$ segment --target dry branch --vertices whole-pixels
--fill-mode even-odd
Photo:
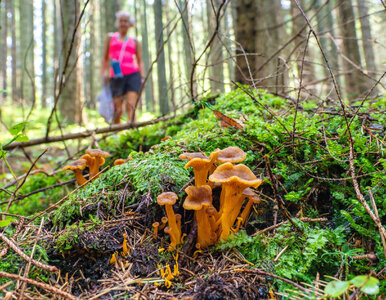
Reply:
[[[76,297],[64,291],[44,283],[40,282],[24,277],[18,275],[0,271],[0,277],[3,277],[11,279],[19,280],[25,282],[25,283],[35,285],[35,286],[40,288],[51,292],[57,295],[64,297],[68,299],[77,299]]]
[[[12,143],[4,148],[4,150],[11,150],[18,147],[27,147],[37,145],[63,141],[67,140],[83,138],[91,136],[94,134],[100,134],[104,133],[121,131],[127,129],[138,128],[158,123],[159,122],[169,120],[175,116],[169,116],[167,117],[162,117],[152,120],[140,123],[138,122],[110,125],[112,126],[102,128],[98,128],[93,130],[88,130],[81,132],[58,136],[50,137],[45,137],[31,140],[27,142],[16,142]]]
[[[37,261],[27,256],[14,242],[7,238],[4,234],[0,233],[0,239],[1,239],[12,249],[21,257],[25,260],[25,261],[30,262],[37,267],[45,270],[51,272],[55,272],[59,270],[54,266],[50,266],[43,263]]]

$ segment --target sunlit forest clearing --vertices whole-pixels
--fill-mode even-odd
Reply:
[[[381,0],[58,0],[0,0],[0,299],[386,299],[386,189],[385,185],[386,73],[386,3]]]

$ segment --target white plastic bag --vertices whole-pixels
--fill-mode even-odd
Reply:
[[[114,108],[113,99],[109,83],[103,85],[101,93],[97,96],[97,100],[99,101],[99,111],[100,115],[104,118],[107,123],[111,124],[114,114]]]

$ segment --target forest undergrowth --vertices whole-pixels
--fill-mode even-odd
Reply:
[[[295,115],[295,106],[291,101],[260,91],[254,92],[238,89],[229,93],[199,101],[191,111],[170,121],[116,134],[99,143],[100,148],[110,153],[102,174],[94,181],[79,189],[74,186],[60,187],[35,194],[11,205],[7,212],[25,217],[8,217],[0,222],[4,236],[12,238],[21,250],[35,259],[60,268],[60,275],[29,265],[4,243],[0,244],[0,270],[15,274],[28,268],[30,277],[82,298],[131,296],[140,297],[192,297],[196,299],[253,298],[281,297],[295,299],[331,297],[381,299],[385,296],[385,249],[379,229],[358,198],[350,170],[350,141],[343,111],[336,107],[323,107],[312,101],[301,103]],[[182,215],[182,227],[186,233],[191,232],[193,215],[181,207],[186,189],[194,174],[178,156],[185,152],[202,152],[208,155],[216,149],[222,149],[235,145],[248,154],[244,162],[264,183],[257,191],[262,201],[254,207],[246,227],[208,249],[196,251],[191,233],[180,252],[168,252],[169,237],[161,232],[156,240],[152,234],[152,224],[164,217],[164,210],[156,203],[156,196],[165,191],[175,192],[179,198],[173,209]],[[385,186],[385,110],[386,98],[359,106],[347,107],[353,144],[355,175],[364,199],[383,225],[386,217]],[[19,196],[56,183],[55,177],[38,174],[29,176],[18,192]],[[16,292],[21,284],[2,277],[0,284],[4,284],[0,293]],[[0,192],[0,211],[6,211],[9,197],[15,187]],[[30,284],[25,292],[30,296],[57,294],[57,291],[35,289]],[[174,267],[180,270],[167,279],[163,271]],[[112,164],[116,158],[129,158],[128,162],[118,166]],[[71,179],[70,175],[59,172],[55,174],[64,181]],[[214,202],[220,196],[214,194]]]

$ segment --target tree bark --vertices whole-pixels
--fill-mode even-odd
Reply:
[[[236,41],[241,45],[237,45],[236,55],[237,55],[236,61],[235,80],[240,83],[250,85],[251,83],[251,77],[255,79],[257,67],[256,51],[257,53],[256,30],[258,24],[257,11],[257,4],[255,0],[237,0],[237,4],[236,11],[237,9],[236,30]],[[247,56],[244,56],[246,52]]]
[[[41,82],[42,86],[41,97],[41,104],[43,108],[47,107],[47,94],[48,96],[47,89],[47,23],[46,19],[47,5],[46,0],[42,0],[42,53],[42,73]]]
[[[355,18],[352,4],[351,0],[341,0],[339,4],[339,14],[341,25],[341,34],[344,38],[343,39],[343,53],[346,57],[352,61],[352,63],[348,62],[347,60],[343,60],[344,71],[348,73],[345,76],[345,87],[347,95],[349,99],[353,99],[359,96],[367,90],[367,83],[368,81],[355,66],[352,65],[353,62],[357,67],[361,68],[361,60],[359,50],[357,37],[356,33]]]
[[[62,31],[63,35],[62,46],[63,63],[68,59],[68,64],[65,70],[65,85],[59,100],[59,106],[61,114],[64,120],[70,123],[82,124],[82,118],[83,87],[82,80],[82,62],[78,61],[80,56],[81,35],[80,26],[75,27],[80,17],[80,0],[69,1],[63,0],[61,2],[61,6],[63,18]]]
[[[223,26],[223,31],[227,38],[225,38],[224,42],[227,50],[225,56],[229,58],[226,59],[228,72],[229,81],[234,80],[234,56],[234,52],[231,50],[233,49],[231,40],[229,39],[233,39],[231,35],[231,29],[230,25],[229,20],[231,16],[231,12],[232,8],[230,6],[225,13],[224,17]]]
[[[223,46],[219,37],[219,31],[217,35],[210,46],[209,53],[209,71],[211,91],[212,94],[224,93],[223,55],[222,50]],[[216,14],[219,8],[221,2],[218,0],[207,0],[206,3],[207,17],[208,35],[209,39],[213,34],[216,27]],[[218,21],[220,22],[220,18]]]
[[[185,69],[186,79],[187,83],[190,83],[191,77],[191,73],[193,68],[194,52],[194,43],[191,37],[191,31],[192,33],[191,24],[191,16],[189,6],[189,0],[179,0],[179,8],[182,13],[182,27],[183,45],[184,55]],[[194,73],[193,82],[193,94],[189,94],[192,99],[195,99],[197,94],[197,90],[196,77]]]
[[[368,10],[365,0],[357,0],[359,16],[361,27],[362,44],[366,66],[367,71],[371,73],[375,73],[376,69],[375,58],[373,46],[373,40],[371,30],[371,26],[369,21]]]
[[[155,0],[154,3],[155,28],[156,40],[156,45],[157,51],[161,51],[160,52],[157,62],[158,87],[158,93],[160,109],[161,114],[166,114],[170,112],[168,99],[167,82],[166,77],[165,58],[164,49],[163,28],[162,15],[163,17],[162,6],[162,0]]]
[[[149,43],[148,38],[147,15],[147,0],[143,0],[142,9],[143,9],[142,14],[142,20],[143,24],[142,29],[142,51],[144,66],[146,73],[149,69],[150,65],[150,60]],[[148,77],[148,78],[145,84],[145,99],[146,109],[151,112],[155,112],[154,90],[153,89],[153,77],[151,72]]]
[[[176,112],[174,82],[174,69],[173,71],[174,65],[173,61],[172,48],[172,37],[170,34],[170,30],[170,26],[167,26],[166,30],[167,35],[170,36],[170,37],[167,44],[168,56],[169,79],[169,83],[170,99],[173,108],[173,112]],[[169,0],[165,0],[164,4],[165,10],[166,25],[167,24],[169,24],[170,20],[169,4]]]
[[[1,27],[2,25],[1,36],[2,43],[1,46],[2,46],[1,61],[3,62],[1,65],[1,79],[2,85],[1,89],[5,90],[1,93],[3,98],[5,99],[7,95],[6,91],[7,87],[7,62],[8,46],[6,42],[7,41],[8,31],[8,16],[9,6],[8,1],[5,1],[4,8],[2,15],[2,20]]]
[[[16,42],[17,44],[16,37],[16,22],[15,9],[15,5],[13,1],[9,0],[10,7],[9,5],[9,7],[11,15],[11,32],[12,44],[11,48],[12,64],[11,63],[12,71],[12,101],[17,101],[19,98],[19,94],[17,84],[17,61]]]
[[[306,86],[306,91],[302,90],[301,95],[302,98],[311,97],[316,93],[315,87],[309,84],[316,79],[315,72],[313,64],[314,60],[311,48],[309,43],[306,43],[309,28],[306,26],[304,31],[294,39],[294,47],[298,47],[294,53],[295,55],[293,59],[296,60],[296,64],[299,81],[301,76],[302,86]],[[292,34],[294,35],[306,24],[306,20],[301,14],[298,8],[295,3],[291,0],[291,15],[293,19],[292,26]],[[300,0],[299,2],[301,7],[305,11],[309,10],[306,4],[306,0]],[[303,70],[301,75],[302,66],[303,64]],[[304,56],[304,64],[302,61]],[[304,54],[304,50],[306,53]]]
[[[20,83],[20,97],[25,100],[31,103],[35,101],[35,91],[34,87],[35,85],[34,78],[35,80],[34,61],[34,41],[33,6],[32,2],[28,0],[20,0],[19,15],[19,47]]]

